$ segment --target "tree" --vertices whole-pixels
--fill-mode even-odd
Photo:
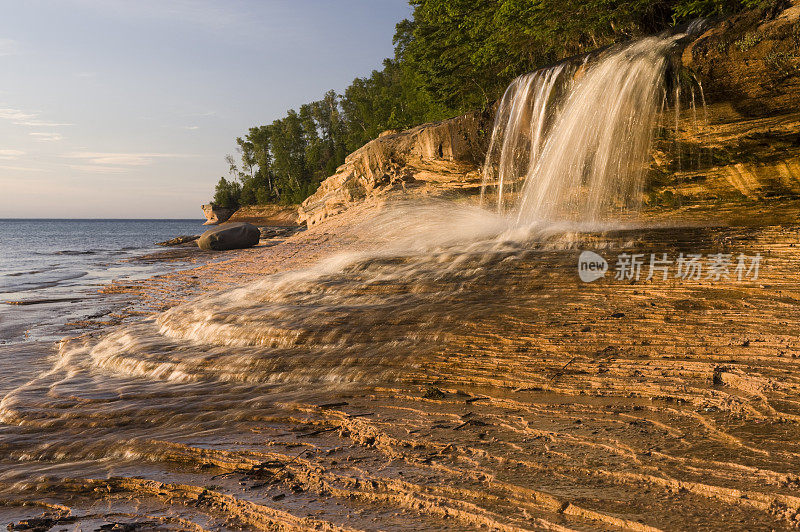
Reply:
[[[214,198],[246,205],[256,203],[298,203],[313,193],[324,178],[332,174],[350,153],[390,128],[400,130],[486,106],[498,99],[513,78],[566,57],[661,30],[696,17],[725,15],[772,0],[409,0],[413,8],[412,18],[398,23],[394,37],[395,55],[367,77],[355,78],[341,95],[329,90],[321,99],[303,105],[269,124],[250,128],[246,136],[235,139],[241,162],[228,155],[230,180],[221,179]]]
[[[225,177],[221,177],[216,186],[212,204],[218,207],[237,209],[240,206],[239,199],[241,195],[241,187],[238,182],[225,180]]]

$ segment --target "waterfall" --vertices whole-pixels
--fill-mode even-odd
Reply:
[[[508,192],[517,189],[524,175],[523,170],[539,157],[545,136],[548,131],[547,127],[552,120],[553,108],[559,92],[569,85],[576,68],[568,62],[518,77],[509,85],[498,107],[487,156],[483,171],[484,181],[497,181],[497,203],[499,211],[504,211],[509,207]]]
[[[610,212],[635,207],[641,199],[644,177],[656,123],[663,100],[664,86],[670,51],[684,34],[665,37],[651,37],[611,49],[582,63],[566,62],[522,76],[511,83],[499,105],[484,168],[484,197],[489,186],[496,187],[497,206],[500,211],[509,212],[521,226],[543,221],[570,220],[585,222],[597,221]]]

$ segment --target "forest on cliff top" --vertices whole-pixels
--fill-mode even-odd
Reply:
[[[238,156],[228,155],[229,175],[218,181],[212,203],[224,207],[274,203],[291,204],[301,202],[354,151],[386,130],[401,130],[485,107],[501,96],[509,82],[517,76],[567,57],[655,32],[701,17],[721,17],[785,0],[410,0],[413,16],[396,24],[394,57],[385,59],[381,70],[374,70],[369,77],[357,78],[340,95],[331,89],[320,100],[304,104],[269,124],[252,127],[245,135],[236,139]]]

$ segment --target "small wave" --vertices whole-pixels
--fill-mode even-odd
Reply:
[[[33,255],[44,256],[85,256],[96,255],[106,253],[113,253],[129,249],[137,249],[134,247],[126,247],[117,249],[99,248],[83,250],[68,249],[53,251],[37,251],[32,253]]]
[[[79,271],[65,272],[60,275],[54,276],[47,278],[26,281],[22,280],[18,283],[5,283],[0,280],[0,291],[9,292],[17,292],[37,290],[52,287],[64,282],[81,278],[88,275],[88,271]]]
[[[106,250],[62,250],[60,251],[53,252],[54,255],[94,255]]]
[[[37,274],[44,273],[49,270],[33,270],[29,271],[23,271],[6,274],[7,277],[17,277],[25,275],[33,275]]]
[[[124,247],[113,249],[109,249],[103,248],[87,250],[63,250],[43,252],[44,251],[33,252],[34,255],[45,256],[88,256],[109,253],[127,252],[141,250],[147,248],[140,246],[124,246]]]
[[[53,298],[35,299],[31,299],[11,301],[6,301],[5,303],[10,305],[19,306],[26,306],[44,304],[48,304],[68,302],[75,302],[80,301],[80,298],[74,297],[65,297],[63,298]]]

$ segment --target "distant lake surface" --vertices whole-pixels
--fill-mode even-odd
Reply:
[[[63,331],[60,326],[67,322],[89,318],[101,311],[97,306],[103,302],[98,296],[98,289],[114,280],[126,280],[146,278],[175,268],[174,264],[129,261],[141,255],[164,249],[154,244],[183,234],[199,234],[203,232],[202,220],[143,220],[99,219],[85,220],[63,219],[0,219],[0,344],[32,340],[56,340]],[[8,305],[8,301],[34,303],[25,305]]]

